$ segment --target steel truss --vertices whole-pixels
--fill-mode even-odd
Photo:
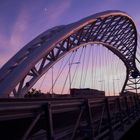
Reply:
[[[43,139],[50,140],[73,140],[77,139],[84,140],[86,139],[91,140],[107,140],[105,139],[118,140],[123,139],[123,137],[126,133],[140,118],[140,102],[138,94],[132,94],[127,96],[113,97],[108,97],[98,99],[90,98],[91,99],[85,98],[70,98],[44,99],[11,99],[5,100],[1,99],[0,102],[2,105],[0,108],[0,132],[1,130],[0,137],[6,139],[10,139],[14,140],[18,139],[25,140]],[[10,104],[10,107],[6,106]]]
[[[0,71],[0,85],[1,97],[6,97],[12,92],[16,96],[24,96],[41,77],[45,73],[59,60],[70,52],[76,50],[80,47],[87,44],[101,44],[106,47],[119,57],[124,63],[127,69],[126,79],[122,89],[122,92],[129,90],[135,90],[138,86],[134,79],[138,77],[138,81],[140,80],[139,76],[139,72],[136,66],[135,62],[135,58],[137,47],[137,33],[135,25],[132,19],[126,13],[119,11],[107,11],[100,13],[96,14],[83,19],[79,21],[68,25],[58,26],[48,30],[37,37],[20,50],[17,54],[6,63]],[[28,81],[25,79],[31,79]],[[130,83],[132,88],[130,89]]]

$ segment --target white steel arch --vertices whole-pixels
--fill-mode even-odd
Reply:
[[[48,30],[37,37],[32,41],[25,46],[12,58],[4,65],[0,71],[0,92],[1,90],[0,97],[7,97],[12,91],[15,96],[24,96],[27,92],[46,71],[60,59],[64,56],[71,51],[84,44],[89,43],[98,43],[102,44],[107,47],[120,58],[125,64],[127,68],[127,74],[125,82],[122,91],[127,90],[127,83],[133,80],[128,79],[133,79],[138,77],[139,73],[136,67],[135,61],[135,57],[137,46],[137,33],[135,25],[132,19],[126,13],[119,11],[106,11],[88,17],[81,20],[77,22],[67,25],[58,26]],[[24,81],[29,76],[31,77],[30,81],[26,82]],[[41,62],[38,68],[35,66],[39,63],[37,62]],[[133,86],[133,81],[131,86]]]

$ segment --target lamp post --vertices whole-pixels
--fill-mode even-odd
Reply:
[[[114,81],[116,80],[120,80],[118,79],[113,79],[113,91],[115,97],[115,82]]]
[[[101,81],[97,81],[101,83],[101,90],[103,90],[105,91],[105,80],[99,80]],[[104,89],[103,88],[103,82],[104,84]]]
[[[74,64],[79,64],[81,62],[77,61],[79,62],[72,62],[71,64],[69,60],[69,91],[71,88],[71,66]]]
[[[52,96],[53,94],[53,65],[52,67]]]

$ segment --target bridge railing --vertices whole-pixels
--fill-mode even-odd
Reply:
[[[85,98],[57,99],[58,100],[51,99],[45,100],[47,99],[30,99],[32,100],[25,99],[17,100],[15,99],[6,101],[1,99],[0,106],[0,130],[1,132],[0,137],[5,137],[5,139],[15,139],[13,140],[20,139],[24,140],[29,139],[33,139],[37,137],[46,137],[47,140],[60,140],[67,139],[65,140],[86,139],[92,139],[90,140],[97,139],[118,139],[123,136],[127,129],[135,123],[139,119],[140,111],[140,101],[137,95],[131,96],[114,97],[98,98],[93,98],[89,99]],[[9,135],[4,135],[7,133]]]

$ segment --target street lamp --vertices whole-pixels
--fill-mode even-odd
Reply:
[[[114,81],[116,80],[120,80],[118,79],[113,79],[113,89],[114,95],[115,97],[115,82]]]
[[[101,90],[103,90],[105,91],[105,80],[99,80],[101,81],[97,81],[101,83]],[[104,89],[103,88],[103,82],[104,84]]]
[[[69,60],[69,89],[71,89],[71,66],[74,64],[80,64],[79,60],[78,62],[72,62],[71,64]]]
[[[52,96],[53,94],[53,65],[52,67]]]

